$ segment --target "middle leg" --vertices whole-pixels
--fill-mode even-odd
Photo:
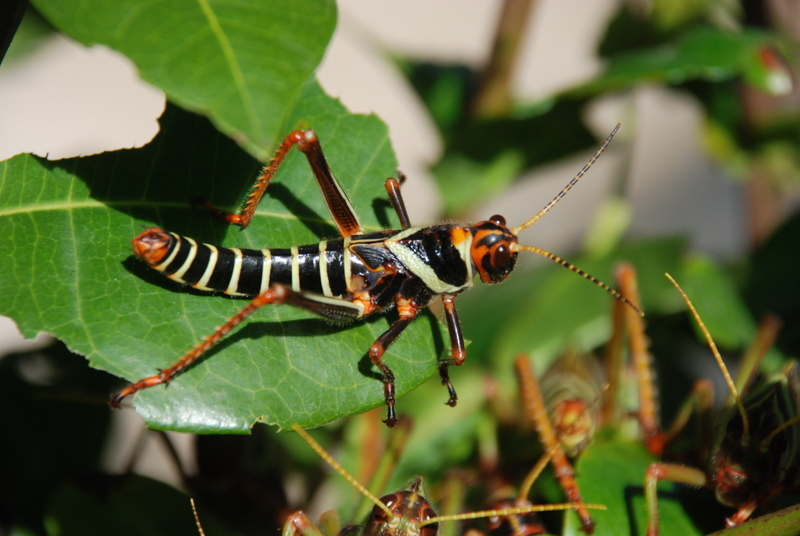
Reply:
[[[446,404],[453,407],[457,404],[457,394],[449,378],[448,367],[452,365],[461,365],[466,358],[465,345],[455,305],[456,294],[444,294],[442,298],[447,323],[451,341],[451,357],[440,361],[438,366],[441,382],[448,388],[449,398]],[[388,196],[397,214],[403,229],[410,228],[410,220],[401,191],[401,185],[405,178],[402,174],[399,179],[388,178],[385,183]]]
[[[383,422],[390,428],[395,426],[398,421],[395,410],[395,377],[392,371],[382,358],[387,348],[406,328],[416,316],[418,311],[417,307],[407,300],[397,300],[397,307],[400,317],[370,346],[368,354],[374,365],[379,369],[383,376],[385,403],[387,407],[387,417]]]

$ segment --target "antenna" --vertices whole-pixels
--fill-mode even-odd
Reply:
[[[624,303],[633,309],[639,316],[644,317],[644,312],[636,305],[619,292],[600,280],[584,271],[560,257],[546,250],[533,246],[522,245],[517,243],[512,243],[511,246],[513,251],[529,251],[543,256],[568,269],[601,288],[618,300]]]
[[[680,293],[693,315],[699,327],[704,335],[715,358],[720,368],[741,415],[743,425],[742,440],[741,442],[744,447],[750,444],[750,431],[749,420],[740,396],[726,366],[723,361],[718,349],[695,307],[687,295],[670,274],[666,273],[665,275],[672,283]]]
[[[516,235],[523,230],[526,229],[535,223],[560,201],[585,174],[600,156],[609,144],[621,126],[621,123],[618,123],[591,159],[549,203],[530,219],[519,226],[510,229],[512,233]]]
[[[298,424],[292,424],[292,429],[300,435],[312,448],[324,460],[335,470],[360,492],[386,513],[389,518],[394,518],[395,514],[390,510],[388,506],[381,501],[353,477],[335,460],[303,429]]]

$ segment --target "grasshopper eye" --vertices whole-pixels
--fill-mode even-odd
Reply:
[[[502,243],[498,243],[491,251],[491,264],[496,268],[500,268],[505,267],[509,264],[511,257],[511,253],[510,249],[506,244]]]
[[[506,224],[506,219],[501,215],[494,215],[488,220],[495,224],[502,227],[506,227],[507,223]]]
[[[379,524],[383,524],[387,522],[389,518],[389,516],[386,512],[376,505],[373,509],[370,519],[371,523]],[[394,505],[391,501],[387,501],[385,496],[381,500],[385,504],[391,509]]]
[[[479,272],[484,282],[491,283],[498,283],[504,280],[508,276],[515,266],[517,257],[516,253],[512,252],[509,242],[501,237],[498,237],[498,239],[489,249],[488,253],[483,258],[482,268]]]

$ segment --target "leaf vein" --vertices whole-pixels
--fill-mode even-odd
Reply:
[[[253,131],[258,132],[262,131],[262,126],[255,108],[252,97],[245,82],[243,73],[229,40],[220,23],[219,19],[212,9],[207,0],[198,0],[198,3],[209,23],[211,29],[218,41],[226,59],[233,78],[234,83],[244,106],[247,111],[248,120],[251,124]]]

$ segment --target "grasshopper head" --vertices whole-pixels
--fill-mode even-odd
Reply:
[[[473,235],[472,245],[470,249],[472,261],[477,268],[481,280],[486,283],[498,283],[504,280],[515,267],[517,256],[517,237],[506,226],[505,219],[499,215],[495,215],[488,220],[480,222],[471,228]]]

